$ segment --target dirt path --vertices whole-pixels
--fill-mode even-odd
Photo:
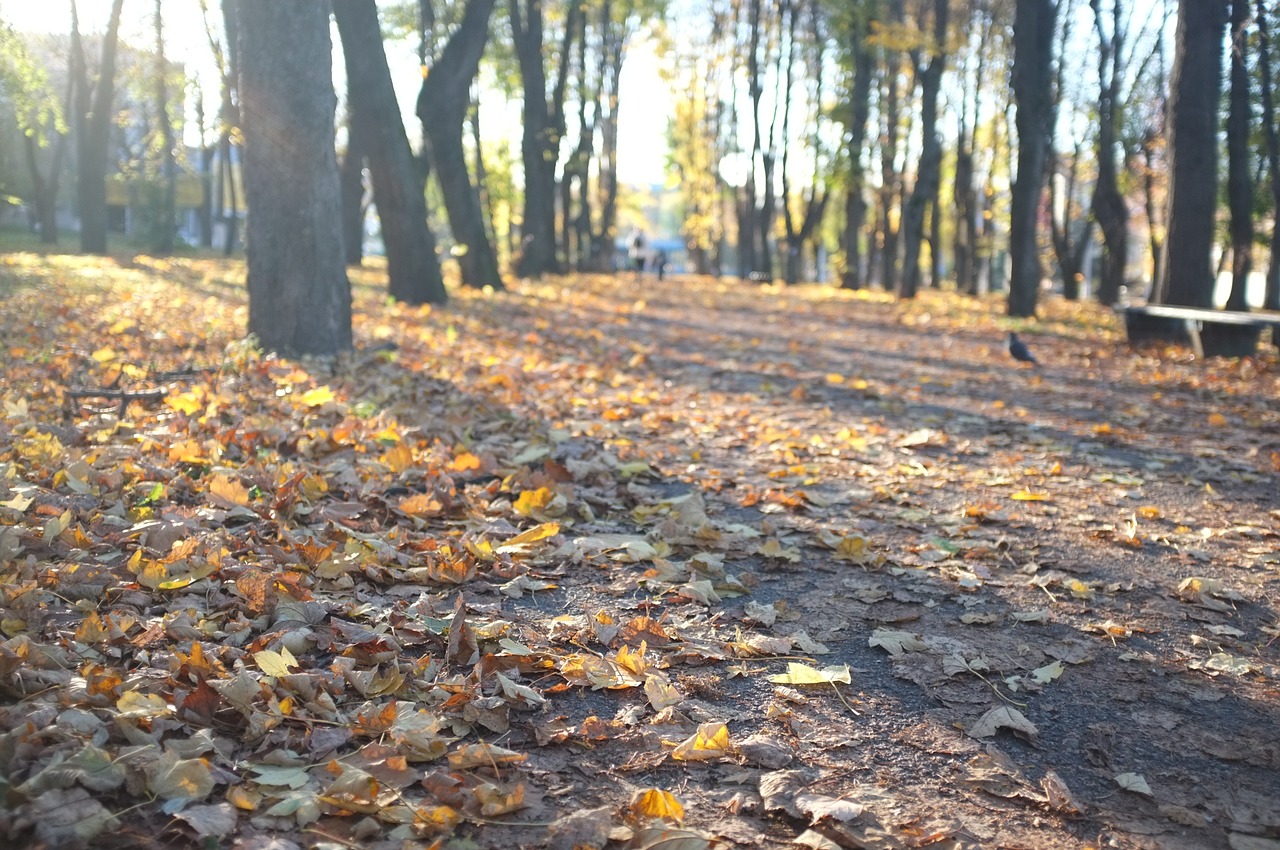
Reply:
[[[708,540],[685,548],[719,550],[726,570],[753,590],[705,609],[695,602],[667,607],[666,616],[768,639],[803,632],[828,649],[814,663],[849,666],[846,706],[828,689],[771,684],[786,662],[751,658],[677,673],[696,699],[689,721],[725,720],[737,742],[761,734],[786,753],[794,787],[865,806],[863,818],[820,829],[836,846],[1173,847],[1280,847],[1280,620],[1275,606],[1280,585],[1280,428],[1275,357],[1260,375],[1236,364],[1171,363],[1127,353],[1111,331],[1093,331],[1066,314],[1024,334],[1044,366],[1018,367],[1003,351],[1003,329],[979,308],[934,317],[943,300],[902,309],[873,300],[833,299],[819,290],[778,291],[649,282],[562,296],[533,345],[552,361],[571,352],[587,362],[627,362],[615,384],[615,419],[601,426],[593,408],[541,410],[651,461],[664,475],[631,488],[652,513],[651,540],[688,533],[677,498],[696,500],[710,527],[761,529],[761,538]],[[695,768],[668,761],[652,771],[624,771],[626,781],[680,789],[691,823],[745,846],[789,846],[804,820],[768,811],[788,794],[761,801],[760,777],[781,766],[766,756]],[[517,328],[547,306],[549,290],[531,290],[492,310]],[[590,755],[623,763],[651,732],[643,724]],[[624,717],[634,700],[623,696],[613,712],[590,701],[580,712]],[[969,735],[984,716],[1006,723],[996,734]],[[874,556],[837,549],[841,538],[865,541]],[[637,593],[628,576],[610,585],[622,597]]]

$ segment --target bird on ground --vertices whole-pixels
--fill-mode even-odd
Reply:
[[[1009,333],[1008,349],[1011,356],[1017,361],[1031,364],[1038,365],[1036,358],[1032,355],[1026,344],[1022,342],[1014,332]]]

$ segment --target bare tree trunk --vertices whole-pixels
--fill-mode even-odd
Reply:
[[[1100,82],[1098,106],[1099,122],[1097,157],[1098,175],[1093,196],[1093,211],[1103,236],[1104,245],[1103,266],[1097,298],[1104,306],[1115,303],[1124,284],[1128,249],[1128,204],[1119,189],[1116,146],[1120,119],[1119,91],[1123,74],[1124,23],[1123,0],[1112,0],[1112,20],[1108,36],[1100,0],[1090,0],[1099,44],[1098,70]]]
[[[1249,73],[1245,52],[1248,48],[1246,31],[1251,15],[1250,0],[1231,0],[1230,52],[1231,56],[1229,110],[1227,125],[1229,226],[1232,258],[1232,283],[1226,310],[1248,311],[1247,292],[1249,275],[1252,269],[1253,229],[1253,182],[1250,163],[1252,156],[1249,136],[1252,110]]]
[[[860,244],[866,223],[867,204],[865,199],[866,183],[865,167],[862,159],[870,108],[871,85],[874,68],[874,54],[865,41],[865,35],[860,28],[854,33],[856,51],[851,102],[852,116],[849,146],[850,170],[846,202],[846,221],[844,239],[846,267],[842,281],[843,288],[859,289],[867,284]]]
[[[555,88],[548,103],[543,53],[544,46],[542,0],[509,0],[509,15],[516,52],[520,67],[523,93],[522,157],[525,175],[522,245],[516,263],[516,271],[520,276],[533,277],[561,270],[556,255],[555,201],[556,171],[560,142],[563,135],[563,112],[568,63],[561,63]],[[562,45],[561,56],[567,56],[569,51],[568,34],[576,30],[577,16],[583,14],[582,4],[570,3],[566,26],[566,43]]]
[[[1157,302],[1184,306],[1211,307],[1214,282],[1212,263],[1217,186],[1217,162],[1218,103],[1222,76],[1221,47],[1226,15],[1225,0],[1179,0],[1175,58],[1170,83],[1168,130],[1170,185],[1168,195],[1167,231],[1163,248],[1162,277],[1154,295]]]
[[[347,147],[340,166],[340,192],[342,203],[342,227],[345,264],[349,267],[359,267],[363,261],[364,226],[367,209],[365,199],[364,169],[365,163],[365,147],[360,123],[352,119],[349,113],[347,124]],[[348,104],[354,99],[348,92]]]
[[[901,194],[901,175],[896,164],[900,122],[898,77],[901,63],[897,50],[887,46],[883,49],[884,79],[883,139],[881,153],[881,225],[882,235],[881,256],[881,285],[887,291],[896,291],[898,286],[898,241],[899,231],[893,220],[893,210],[898,205]],[[904,0],[890,0],[889,26],[901,25],[904,15]]]
[[[903,219],[904,243],[903,273],[897,293],[900,298],[914,298],[920,286],[921,274],[920,254],[924,233],[924,216],[926,207],[936,199],[940,182],[941,160],[941,140],[936,132],[937,114],[937,103],[945,60],[945,48],[948,19],[948,0],[934,0],[934,40],[930,48],[930,62],[921,75],[921,123],[922,143],[920,161],[915,184],[905,208]]]
[[[245,136],[245,184],[252,213],[248,238],[249,329],[266,348],[297,354],[330,354],[352,348],[351,297],[343,262],[339,181],[334,146],[334,115],[336,100],[331,83],[329,3],[312,0],[244,0],[238,12],[242,15],[240,96]]]
[[[107,253],[107,234],[108,218],[106,190],[110,136],[113,113],[115,62],[123,0],[113,0],[106,34],[103,38],[97,78],[91,89],[83,45],[77,22],[76,8],[73,1],[72,63],[73,73],[77,75],[74,120],[77,143],[77,192],[80,222],[80,248],[87,253],[103,254]]]
[[[427,210],[417,167],[405,131],[385,55],[375,0],[334,0],[333,9],[338,26],[351,90],[361,94],[348,105],[355,120],[360,123],[370,168],[374,196],[387,255],[390,294],[397,300],[410,304],[445,303],[447,297],[436,252],[436,240],[427,225]]]
[[[1273,210],[1280,211],[1280,140],[1276,127],[1276,114],[1272,84],[1271,46],[1267,8],[1262,0],[1258,0],[1256,18],[1259,36],[1259,75],[1261,82],[1262,120],[1266,141],[1266,149],[1273,203]],[[1273,220],[1266,282],[1264,294],[1264,308],[1270,310],[1280,310],[1280,220]]]
[[[157,117],[161,135],[162,151],[161,155],[162,199],[159,224],[157,228],[155,248],[156,252],[163,255],[172,253],[175,241],[177,164],[175,147],[177,143],[169,113],[169,101],[167,79],[167,62],[165,54],[162,13],[162,0],[155,0],[154,22],[156,55]]]
[[[440,186],[451,231],[460,251],[458,258],[462,283],[467,286],[503,289],[496,253],[487,233],[479,193],[471,181],[463,142],[467,113],[471,103],[470,92],[488,36],[489,19],[495,4],[494,0],[469,0],[461,21],[431,71],[424,79],[419,94],[416,111],[428,134],[435,175]]]
[[[1051,85],[1056,7],[1053,0],[1015,0],[1014,57],[1012,75],[1018,137],[1017,176],[1011,192],[1010,250],[1012,270],[1007,306],[1009,316],[1035,316],[1041,275],[1037,222],[1043,190],[1052,119]]]

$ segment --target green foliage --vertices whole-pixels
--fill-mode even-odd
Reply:
[[[34,58],[22,38],[7,24],[0,22],[0,91],[11,110],[18,126],[25,135],[34,137],[39,144],[46,145],[52,133],[66,133],[66,126],[60,103],[50,84],[47,72]]]

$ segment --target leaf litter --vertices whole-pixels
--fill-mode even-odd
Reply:
[[[1122,352],[1109,318],[1083,307],[1051,304],[1036,341],[1054,366],[1028,376],[1000,358],[1006,323],[989,305],[931,293],[908,305],[875,294],[686,281],[641,284],[583,276],[487,294],[460,292],[447,310],[387,305],[358,273],[357,353],[332,360],[274,359],[236,337],[243,304],[226,262],[140,258],[105,275],[79,257],[9,255],[6,274],[39,267],[45,286],[5,296],[3,417],[0,421],[0,778],[6,839],[55,846],[139,846],[206,841],[254,846],[275,833],[300,846],[786,847],[1078,846],[1103,834],[1126,846],[1275,842],[1276,687],[1280,445],[1276,356],[1195,364],[1179,352]]]

